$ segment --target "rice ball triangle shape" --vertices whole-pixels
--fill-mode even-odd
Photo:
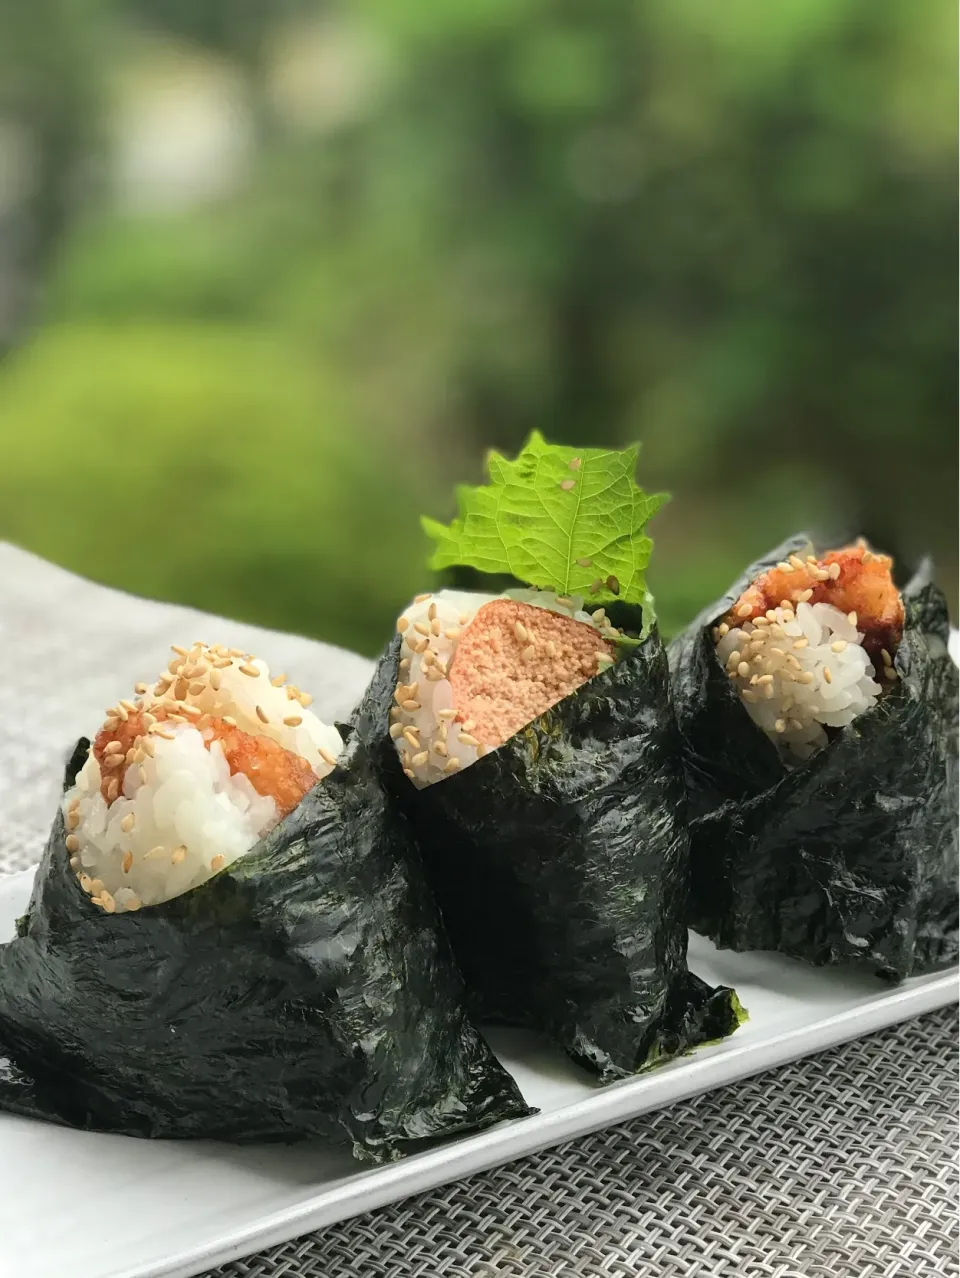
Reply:
[[[111,707],[93,741],[81,741],[68,766],[63,797],[17,938],[0,949],[0,1050],[9,1059],[0,1079],[0,1107],[74,1126],[141,1136],[217,1138],[240,1142],[324,1137],[350,1141],[357,1156],[383,1162],[430,1140],[529,1113],[515,1085],[465,1014],[461,987],[407,828],[389,808],[366,751],[310,710],[310,697],[249,653],[215,644],[177,648],[166,671]]]
[[[621,1077],[733,1031],[744,1015],[732,990],[710,988],[686,969],[685,901],[688,853],[683,776],[663,648],[655,629],[644,641],[628,640],[612,615],[619,611],[639,630],[637,608],[586,608],[582,597],[520,587],[499,595],[446,591],[418,596],[402,614],[355,720],[357,735],[368,746],[399,813],[411,822],[477,1018],[540,1031],[602,1079]]]
[[[893,560],[862,542],[818,553],[801,533],[753,564],[671,644],[669,657],[691,805],[691,925],[726,948],[776,950],[814,964],[854,964],[891,981],[951,965],[957,958],[957,731],[958,677],[948,650],[949,625],[945,600],[924,565],[901,591],[892,579]]]

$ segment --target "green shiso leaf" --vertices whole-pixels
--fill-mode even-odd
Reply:
[[[487,573],[507,573],[530,585],[583,596],[596,604],[617,600],[643,606],[645,634],[654,620],[653,599],[644,580],[653,545],[644,527],[669,494],[646,494],[634,481],[639,444],[623,450],[583,449],[551,445],[535,430],[513,462],[493,451],[488,456],[489,485],[476,487],[462,486],[457,489],[459,516],[448,526],[424,516],[422,526],[436,544],[429,566],[435,570],[466,565]]]

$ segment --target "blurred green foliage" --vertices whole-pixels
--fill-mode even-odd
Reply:
[[[832,538],[862,531],[907,562],[932,548],[956,603],[954,6],[934,0],[918,12],[896,0],[607,1],[575,0],[360,0],[355,5],[246,3],[240,35],[215,7],[198,26],[191,6],[143,3],[90,6],[84,57],[141,57],[144,23],[240,64],[254,122],[250,167],[215,198],[171,210],[124,210],[104,180],[79,194],[51,256],[37,258],[44,322],[24,332],[0,372],[0,533],[99,579],[374,651],[389,632],[391,614],[426,578],[418,514],[449,515],[453,481],[477,481],[486,446],[515,450],[532,427],[570,444],[643,442],[640,483],[675,494],[652,528],[657,545],[649,577],[667,630],[679,626],[758,552],[803,525]],[[296,40],[305,14],[314,16],[336,50],[345,32],[371,55],[351,108],[313,128],[285,120],[274,91],[283,33]],[[81,163],[98,108],[92,93],[70,162]]]

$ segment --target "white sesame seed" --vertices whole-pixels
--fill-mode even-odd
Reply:
[[[748,617],[752,611],[751,605],[744,603],[737,608],[737,615],[740,617]]]
[[[847,618],[851,625],[856,627],[858,619],[857,613],[855,610],[851,610],[847,615]]]
[[[781,718],[776,720],[774,725],[776,733],[781,733],[785,732],[786,728],[786,724],[785,720]]]
[[[892,666],[892,660],[890,652],[885,648],[881,648],[881,655],[882,661],[885,666]]]
[[[742,660],[737,667],[737,673],[742,677],[747,677],[750,673],[750,669],[748,663]]]
[[[833,652],[840,653],[844,651],[848,645],[846,640],[839,639],[831,642],[831,648]]]
[[[210,860],[210,868],[212,872],[216,873],[225,865],[225,857],[221,854],[217,854]]]
[[[839,562],[835,562],[830,565],[829,570],[830,577],[835,581],[839,578],[841,571],[841,567]]]
[[[789,563],[796,571],[805,571],[805,566],[804,561],[799,558],[796,554],[789,555]]]
[[[409,619],[405,616],[400,616],[397,621],[396,626],[397,632],[403,634],[408,629],[410,624]]]
[[[186,846],[181,844],[172,851],[171,858],[172,864],[179,865],[185,860],[187,852]]]
[[[129,833],[133,828],[135,824],[135,813],[131,812],[124,817],[121,822],[121,828],[125,833]]]
[[[514,633],[519,642],[526,644],[528,641],[528,632],[525,626],[519,621],[514,622]]]
[[[284,717],[283,722],[284,726],[292,728],[298,727],[303,721],[302,716],[292,716]]]
[[[429,761],[429,752],[425,750],[419,752],[412,757],[411,763],[414,768],[421,767]]]
[[[442,770],[446,773],[452,773],[458,770],[461,766],[460,760],[456,757],[450,757]]]
[[[397,721],[389,725],[389,736],[395,741],[403,735],[403,725]]]
[[[823,671],[824,680],[829,684],[832,684],[833,680],[833,676],[832,671],[829,666],[824,666]]]

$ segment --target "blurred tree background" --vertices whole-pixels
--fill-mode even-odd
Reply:
[[[652,581],[668,631],[724,587],[749,558],[801,526],[831,538],[861,531],[908,564],[929,549],[956,606],[957,440],[955,421],[956,5],[940,0],[913,7],[898,0],[605,0],[36,0],[0,2],[0,535],[106,583],[375,651],[407,597],[426,582],[419,514],[450,515],[454,481],[479,479],[487,446],[515,451],[531,428],[571,444],[643,442],[639,482],[675,493],[656,521]]]

